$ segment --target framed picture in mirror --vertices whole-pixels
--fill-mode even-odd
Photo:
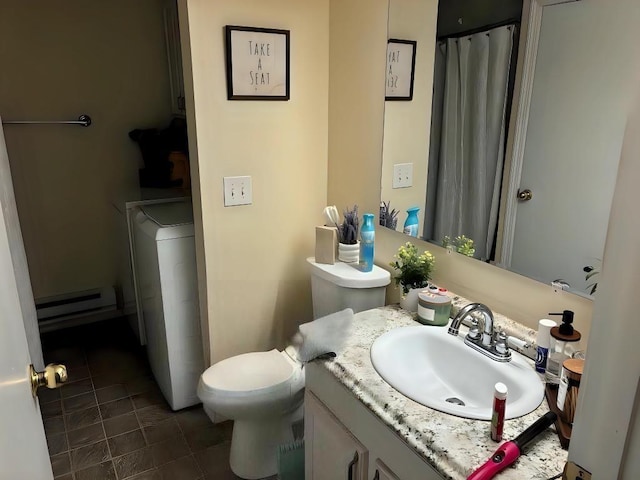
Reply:
[[[290,31],[273,29],[226,25],[225,30],[225,35],[227,90],[227,100],[289,100],[290,96],[289,87],[289,80],[290,48],[289,43]]]
[[[385,99],[395,101],[409,101],[413,99],[414,74],[415,69],[416,51],[417,42],[411,40],[389,39],[387,47],[386,88]]]

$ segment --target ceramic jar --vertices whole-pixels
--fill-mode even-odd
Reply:
[[[418,296],[420,292],[426,289],[426,286],[421,288],[413,288],[409,290],[407,294],[402,294],[400,301],[400,307],[405,310],[413,313],[418,311]]]
[[[338,243],[338,259],[345,263],[359,263],[360,243],[358,242],[355,244],[348,244]]]

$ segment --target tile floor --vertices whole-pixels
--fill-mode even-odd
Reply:
[[[59,390],[40,389],[39,397],[54,475],[57,480],[190,480],[205,479],[226,480],[239,478],[230,471],[228,459],[232,426],[231,421],[213,425],[199,405],[174,413],[164,399],[151,374],[144,349],[139,347],[125,320],[118,319],[44,334],[42,340],[45,363],[55,362],[67,365],[69,382]]]

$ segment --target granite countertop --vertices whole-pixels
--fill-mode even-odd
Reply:
[[[440,412],[417,403],[398,392],[380,377],[371,363],[369,351],[372,344],[377,337],[391,329],[404,326],[417,325],[412,315],[396,306],[388,306],[359,313],[355,316],[353,329],[347,341],[344,351],[332,360],[318,361],[330,372],[366,406],[416,451],[446,479],[464,479],[491,456],[498,446],[489,436],[490,422],[461,418]],[[552,427],[531,444],[517,462],[495,477],[501,480],[547,479],[559,474],[563,469],[568,454],[561,446]],[[508,440],[513,439],[547,411],[549,411],[545,400],[531,413],[519,418],[505,421],[503,439]],[[535,332],[496,313],[494,323],[508,333],[531,342]],[[465,299],[451,294],[454,312],[469,302]]]

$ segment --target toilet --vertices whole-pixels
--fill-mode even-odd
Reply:
[[[220,417],[234,420],[230,457],[231,470],[239,477],[245,479],[259,479],[277,474],[277,450],[279,445],[287,444],[293,441],[292,424],[303,417],[302,407],[304,394],[305,372],[303,364],[298,360],[295,346],[288,346],[285,350],[247,353],[225,359],[209,367],[200,377],[197,392],[205,411],[212,421],[219,421]],[[350,265],[339,262],[334,265],[316,264],[313,258],[308,258],[311,270],[314,319],[351,307],[356,312],[384,305],[384,289],[390,282],[390,273],[374,265],[374,272],[363,273]]]
[[[347,308],[353,309],[354,313],[383,306],[385,302],[386,287],[390,282],[390,272],[374,265],[372,272],[362,272],[351,264],[340,262],[333,264],[324,264],[316,263],[314,258],[310,257],[306,259],[310,266],[312,287],[313,317],[316,319]]]
[[[288,347],[283,351],[253,352],[239,355],[220,361],[206,370],[200,378],[197,393],[208,416],[214,421],[220,417],[234,420],[229,462],[232,470],[237,476],[246,479],[257,479],[276,474],[277,460],[276,454],[278,445],[293,442],[292,423],[302,418],[302,407],[304,392],[304,370],[296,356],[294,347]]]

